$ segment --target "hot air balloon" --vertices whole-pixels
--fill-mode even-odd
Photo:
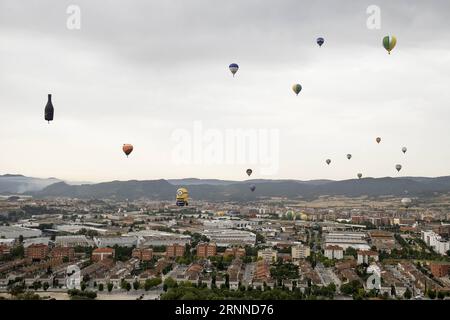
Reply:
[[[322,46],[324,42],[324,38],[322,37],[318,37],[316,41],[320,48]]]
[[[256,188],[257,187],[253,184],[251,185],[249,186],[251,187],[249,187],[252,192],[254,192]]]
[[[249,177],[252,173],[252,169],[247,169],[246,172]]]
[[[327,165],[329,165],[331,162],[331,160],[329,159],[326,160]]]
[[[399,164],[398,163],[395,167],[398,172],[402,169],[402,166]]]
[[[48,101],[45,107],[45,120],[49,122],[48,123],[51,121],[53,121],[54,115],[54,108],[52,104],[51,97],[53,95],[49,94],[48,95]]]
[[[123,148],[123,152],[126,154],[127,158],[131,153],[133,150],[133,146],[130,144],[124,144],[122,150]]]
[[[405,154],[407,150],[407,148],[405,147],[403,147],[402,150],[403,153]]]
[[[229,65],[229,68],[234,78],[234,76],[238,70],[239,68],[238,64],[234,63],[233,63]]]
[[[401,199],[401,203],[405,208],[409,208],[412,202],[413,201],[409,198],[405,197],[406,198]]]
[[[185,188],[179,188],[176,193],[176,205],[181,207],[184,206],[188,206],[188,202],[189,196],[188,190]]]
[[[357,175],[358,179],[361,179],[362,177],[362,173],[358,173]]]
[[[378,144],[381,142],[381,138],[379,137],[378,138],[377,136],[376,141]]]
[[[302,86],[299,84],[295,84],[292,86],[292,90],[296,93],[297,96],[299,94],[302,89]]]
[[[351,154],[347,154],[347,158],[349,161],[352,157],[352,155]]]
[[[388,51],[389,55],[392,49],[393,50],[396,44],[397,40],[395,36],[385,36],[383,39],[383,44],[384,48]]]

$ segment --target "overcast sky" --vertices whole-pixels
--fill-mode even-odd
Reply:
[[[36,0],[32,1],[0,0],[0,174],[9,173],[83,181],[97,181],[194,177],[244,180],[247,167],[254,170],[252,178],[285,179],[354,179],[359,171],[365,176],[437,176],[450,174],[450,42],[449,1],[383,1],[217,0],[91,1]],[[270,138],[259,137],[257,143],[245,148],[265,153],[265,157],[240,161],[212,161],[202,152],[221,152],[234,159],[237,149],[224,149],[217,139],[240,129],[269,133]],[[373,4],[381,8],[381,26],[380,30],[367,28],[367,7]],[[81,10],[81,30],[67,29],[68,5],[78,5]],[[47,125],[43,114],[48,92],[54,95],[55,121]],[[382,46],[384,35],[396,35],[398,44],[389,56]],[[127,160],[121,149],[123,143],[131,143],[136,148]],[[177,154],[186,152],[191,149],[192,160],[176,161]],[[235,61],[240,67],[234,79],[227,66]],[[290,87],[299,82],[304,88],[297,98]],[[318,36],[325,37],[325,43],[320,49],[315,42]],[[201,124],[204,135],[196,136],[194,126]],[[187,140],[174,139],[182,132],[186,132]],[[398,162],[404,166],[398,175],[394,168]],[[409,147],[405,156],[400,150],[403,146]],[[375,142],[377,135],[383,139],[380,145]],[[333,160],[330,166],[325,165],[326,158]],[[347,153],[354,155],[350,161],[345,158]]]

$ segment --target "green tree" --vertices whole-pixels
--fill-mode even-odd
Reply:
[[[112,283],[108,283],[107,286],[108,293],[109,292],[111,292],[113,288],[113,284]]]
[[[427,296],[431,299],[435,299],[436,297],[436,291],[432,290],[428,290],[427,292]]]
[[[144,288],[147,291],[156,286],[157,286],[162,283],[162,279],[158,277],[156,278],[148,279],[145,281]]]
[[[134,290],[138,290],[140,286],[140,283],[138,281],[134,281],[133,284],[133,288]]]
[[[170,277],[169,277],[165,279],[164,284],[165,285],[169,288],[172,288],[176,286],[177,284],[177,282],[173,279]]]
[[[101,293],[104,289],[104,287],[103,283],[100,283],[98,287],[98,289]]]
[[[412,293],[410,289],[408,288],[407,288],[404,294],[404,298],[408,300],[412,298]]]

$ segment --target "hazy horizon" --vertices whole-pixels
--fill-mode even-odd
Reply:
[[[35,0],[24,3],[12,0],[0,0],[0,77],[2,117],[0,121],[0,173],[16,173],[32,177],[53,177],[69,181],[90,181],[180,179],[184,177],[243,181],[248,179],[337,180],[354,179],[359,171],[364,177],[449,176],[450,150],[445,139],[450,137],[449,119],[450,47],[449,23],[450,2],[437,0],[432,2],[412,1],[318,1],[313,3],[299,0],[215,2],[203,0],[135,1],[77,1]],[[232,153],[224,149],[218,159],[213,154],[228,130],[235,132],[241,129],[276,133],[273,142],[258,140],[258,159],[231,160],[215,161]],[[191,156],[178,163],[174,159],[178,147],[186,146],[186,141],[174,141],[174,134],[182,132],[192,138]],[[77,4],[81,11],[81,30],[67,29],[67,7]],[[378,5],[381,11],[381,27],[378,31],[366,27],[369,5]],[[52,96],[56,119],[50,124],[44,121],[44,109],[49,92]],[[389,56],[380,43],[385,35],[396,35],[398,44]],[[121,150],[123,143],[132,143],[135,149],[127,159]],[[227,65],[235,62],[241,67],[233,79]],[[291,90],[293,83],[300,83],[304,88],[297,97]],[[324,46],[318,47],[315,41],[320,36],[325,38]],[[196,123],[202,126],[202,134],[196,137]],[[265,174],[264,168],[271,165],[277,169]],[[394,170],[397,163],[404,165],[399,174]],[[251,178],[244,173],[247,168],[254,169]],[[333,159],[329,167],[324,163],[327,158]],[[406,154],[401,153],[402,146],[409,148]],[[379,136],[383,139],[379,145],[374,140]],[[353,155],[351,160],[346,159],[347,152]]]

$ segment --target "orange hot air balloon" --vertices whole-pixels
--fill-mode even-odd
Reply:
[[[130,144],[124,144],[122,150],[123,148],[123,152],[126,154],[127,158],[131,153],[133,150],[133,146]]]

